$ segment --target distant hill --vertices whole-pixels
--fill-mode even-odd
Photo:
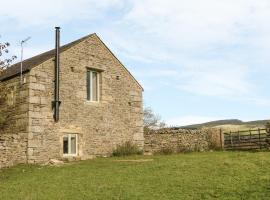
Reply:
[[[178,127],[176,128],[187,129],[192,129],[211,128],[220,128],[224,130],[224,131],[235,130],[251,129],[256,128],[264,128],[265,124],[270,121],[270,120],[260,120],[244,122],[240,120],[236,119],[228,119],[226,120],[222,120],[212,121],[200,124],[196,124],[185,126]]]

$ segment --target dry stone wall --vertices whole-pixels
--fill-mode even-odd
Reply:
[[[161,129],[159,130],[153,130],[149,132],[144,135],[145,139],[145,143],[144,148],[145,154],[166,153],[190,152],[193,151],[209,151],[207,150],[222,148],[222,135],[219,129],[210,129],[192,130],[180,129],[176,130],[172,129]]]

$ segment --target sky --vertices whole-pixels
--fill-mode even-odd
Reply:
[[[54,26],[61,26],[61,44],[67,43],[94,32],[101,38],[131,72],[144,88],[144,106],[152,108],[169,125],[179,126],[221,119],[239,119],[245,121],[270,118],[270,79],[270,15],[270,0],[141,0],[41,0],[0,0],[0,40],[11,42],[10,52],[20,56],[20,41],[30,36],[31,38],[25,46],[25,59],[48,50],[54,48]]]

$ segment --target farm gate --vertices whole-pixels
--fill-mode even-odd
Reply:
[[[250,150],[269,149],[270,147],[270,134],[268,133],[267,133],[266,129],[257,129],[253,130],[249,130],[243,131],[231,132],[223,133],[224,135],[224,147],[222,147],[226,150]]]

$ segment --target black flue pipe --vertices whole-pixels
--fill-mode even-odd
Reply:
[[[59,87],[60,79],[59,81],[60,75],[60,58],[59,54],[60,44],[60,27],[55,27],[55,63],[55,71],[54,76],[55,74],[54,85],[55,86],[54,93],[54,102],[53,100],[54,116],[53,115],[55,122],[58,122],[59,120],[59,108],[61,103],[59,99]]]

